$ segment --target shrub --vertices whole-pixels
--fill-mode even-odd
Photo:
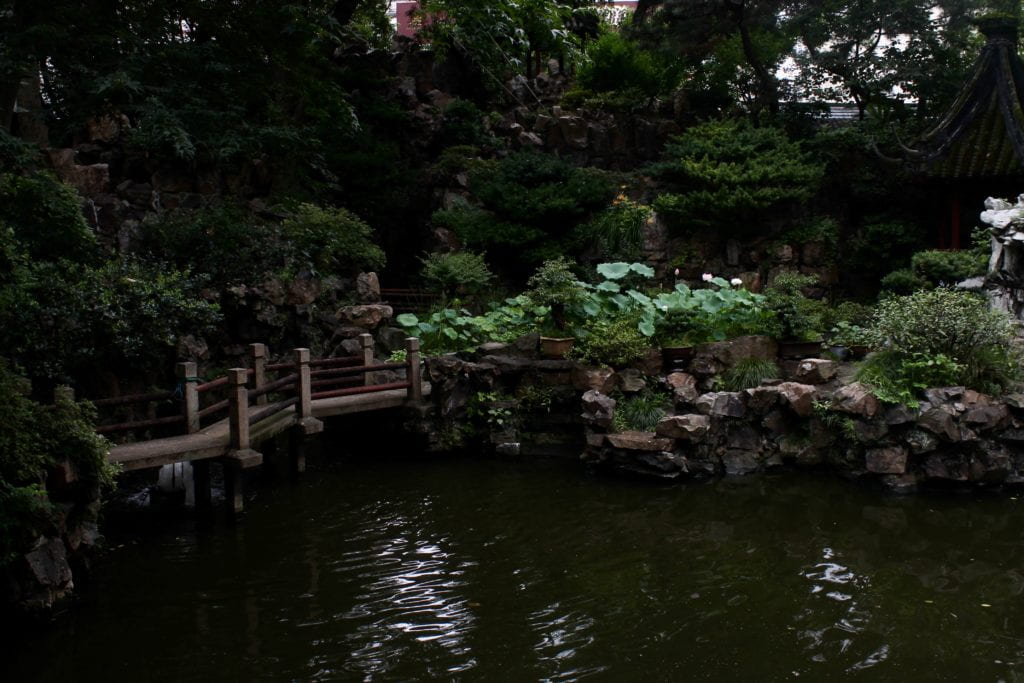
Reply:
[[[445,108],[441,123],[441,136],[442,142],[445,146],[468,145],[488,145],[494,141],[484,125],[484,113],[473,103],[467,100],[453,99]]]
[[[1020,358],[1015,346],[1015,323],[1007,314],[990,310],[983,298],[971,293],[944,288],[928,291],[920,291],[907,296],[891,297],[880,302],[868,335],[875,347],[891,351],[900,363],[916,363],[943,356],[957,366],[953,383],[988,391],[997,390],[1008,385],[1019,373]]]
[[[584,326],[569,356],[593,365],[605,365],[613,367],[622,367],[641,358],[649,347],[648,339],[638,330],[638,318],[631,316],[623,316],[615,318],[600,318],[594,319]]]
[[[488,267],[483,255],[467,251],[452,253],[431,253],[426,258],[420,259],[423,264],[422,276],[428,289],[441,294],[446,299],[457,292],[475,293],[484,289],[493,279],[493,275]]]
[[[27,551],[42,531],[50,526],[49,514],[54,510],[44,488],[48,470],[61,460],[70,460],[83,486],[112,485],[114,471],[106,462],[107,442],[95,433],[95,415],[91,405],[61,397],[51,406],[44,406],[29,399],[25,394],[25,382],[10,371],[6,364],[0,360],[0,399],[5,407],[4,420],[0,421],[0,516],[0,567],[9,562],[19,553]]]
[[[919,393],[930,387],[957,385],[965,368],[944,354],[930,355],[918,353],[904,354],[892,351],[883,351],[870,355],[858,368],[857,379],[871,386],[873,392],[879,400],[884,402],[917,406]]]
[[[951,251],[929,250],[916,253],[911,260],[911,266],[914,273],[933,285],[952,285],[969,278],[985,274],[987,267],[988,255],[972,249],[963,251]]]
[[[80,207],[80,198],[75,190],[47,173],[38,172],[27,176],[0,174],[0,223],[6,223],[32,259],[50,261],[65,259],[77,262],[95,262],[99,252],[95,237],[85,220]]]
[[[759,386],[763,380],[781,377],[779,367],[773,362],[760,359],[749,358],[742,360],[723,374],[722,379],[723,387],[728,391],[738,391]]]
[[[140,253],[151,260],[171,263],[178,268],[208,276],[215,287],[224,288],[233,284],[260,281],[266,273],[278,271],[285,265],[288,255],[275,227],[248,214],[239,207],[224,203],[193,211],[178,211],[148,218],[140,225]]]
[[[880,281],[880,285],[882,290],[901,295],[910,294],[919,290],[928,288],[929,284],[927,280],[919,275],[909,268],[904,268],[893,271],[885,276]]]
[[[822,167],[812,162],[798,144],[788,140],[783,131],[770,127],[756,128],[744,121],[713,121],[690,128],[667,145],[663,161],[650,166],[650,172],[670,189],[654,201],[655,210],[672,220],[677,227],[728,229],[732,232],[754,229],[765,222],[766,216],[778,215],[813,197],[821,181]]]
[[[913,253],[924,242],[924,236],[919,225],[915,223],[881,217],[877,217],[864,223],[845,243],[839,258],[841,269],[858,273],[867,280],[881,276],[905,265]],[[914,287],[906,291],[913,291]]]
[[[373,233],[372,228],[354,214],[343,208],[320,207],[312,204],[301,204],[292,216],[283,222],[281,228],[284,239],[291,243],[296,266],[308,268],[316,274],[353,274],[361,270],[380,270],[386,261],[384,251],[372,241]]]
[[[627,38],[617,31],[605,33],[587,49],[586,58],[578,69],[577,84],[586,93],[599,93],[622,92],[634,100],[651,99],[674,85],[670,70],[660,64],[653,53],[645,50],[637,43]]]
[[[19,268],[11,285],[0,289],[0,344],[34,377],[60,378],[68,375],[91,374],[102,368],[141,369],[167,364],[179,337],[188,334],[202,334],[220,319],[218,308],[200,296],[206,281],[192,277],[189,273],[132,259],[110,262],[96,268],[66,263],[39,263]]]
[[[636,261],[642,256],[643,228],[652,213],[650,207],[632,201],[620,194],[610,206],[580,228],[581,237],[589,244],[597,245],[602,260]]]
[[[805,340],[809,341],[819,338],[823,327],[825,307],[823,302],[806,297],[802,290],[817,283],[817,277],[791,272],[784,272],[777,276],[771,286],[765,290],[766,308],[776,314],[778,326],[775,331],[777,338],[785,340]]]

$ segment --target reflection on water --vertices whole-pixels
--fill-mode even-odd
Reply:
[[[18,643],[0,666],[2,680],[424,680],[428,679],[575,680],[1024,680],[1024,513],[1010,496],[893,498],[824,476],[794,474],[686,487],[666,487],[586,476],[570,463],[507,463],[484,461],[387,461],[335,460],[292,487],[278,482],[260,489],[240,527],[196,528],[185,521],[105,556],[76,611],[43,633]]]

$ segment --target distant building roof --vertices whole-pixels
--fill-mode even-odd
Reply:
[[[987,40],[970,77],[950,109],[937,126],[918,141],[915,157],[930,175],[951,178],[984,177],[1019,175],[1024,171],[1024,65],[1017,53],[1018,32],[1016,19],[1000,19],[981,20],[979,26]]]

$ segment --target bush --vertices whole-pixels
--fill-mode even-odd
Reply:
[[[928,291],[920,291],[907,296],[891,297],[880,302],[868,334],[875,347],[892,352],[899,363],[916,363],[945,357],[957,367],[955,373],[948,367],[950,383],[967,386],[984,391],[997,391],[1018,377],[1021,357],[1015,346],[1015,322],[1005,313],[990,310],[982,297],[966,292],[944,288]]]
[[[912,257],[911,266],[914,273],[935,286],[942,285],[953,285],[966,279],[986,274],[987,269],[988,255],[972,249],[963,251],[949,251],[931,250],[919,252]]]
[[[472,102],[460,99],[453,99],[445,108],[441,124],[441,139],[444,146],[470,145],[483,146],[492,144],[494,140],[484,125],[484,113]]]
[[[638,318],[631,316],[624,316],[616,318],[600,318],[591,320],[581,331],[582,335],[576,342],[569,357],[591,364],[621,367],[642,358],[649,347],[648,339],[638,330]]]
[[[637,261],[642,255],[644,225],[652,213],[650,207],[632,201],[620,194],[610,206],[580,228],[580,236],[589,245],[596,245],[600,253],[599,258],[604,261]]]
[[[910,294],[919,290],[928,288],[929,284],[927,280],[919,275],[909,268],[904,268],[893,271],[882,278],[880,284],[882,290],[901,295]]]
[[[15,236],[33,260],[52,261],[66,259],[76,262],[95,262],[99,252],[95,236],[86,223],[80,207],[80,197],[74,189],[47,173],[40,172],[27,176],[0,174],[0,223],[5,223],[13,229]]]
[[[766,289],[766,309],[776,314],[778,327],[774,330],[776,338],[784,340],[803,340],[810,341],[820,338],[824,323],[825,306],[823,302],[806,297],[802,290],[818,283],[817,277],[791,272],[784,272],[777,276],[771,286]]]
[[[550,155],[520,152],[499,161],[475,164],[470,173],[470,188],[479,206],[463,204],[434,213],[432,224],[453,230],[467,247],[486,251],[515,277],[522,277],[545,260],[566,253],[574,229],[589,219],[594,212],[606,206],[614,196],[614,186],[609,175],[593,169],[581,169]]]
[[[488,267],[483,255],[470,252],[457,252],[455,253],[431,253],[426,258],[420,259],[423,264],[422,276],[429,290],[442,294],[446,299],[457,292],[476,293],[484,289],[493,279],[493,275]]]
[[[378,270],[383,268],[386,259],[383,250],[372,242],[373,233],[372,228],[354,214],[343,208],[325,208],[310,204],[301,204],[293,215],[282,223],[281,229],[283,238],[290,243],[295,267],[310,269],[314,274],[325,275],[339,274],[350,275],[362,270]]]
[[[780,215],[814,196],[822,177],[822,167],[814,163],[798,144],[790,141],[780,129],[769,127],[756,128],[744,121],[714,121],[692,127],[667,145],[663,161],[650,166],[650,172],[670,189],[654,201],[655,209],[681,228],[705,228],[728,229],[731,233],[755,230],[769,219]]]
[[[26,552],[42,531],[50,526],[49,515],[54,509],[48,498],[44,487],[48,471],[59,461],[70,459],[82,486],[112,485],[113,469],[105,462],[108,450],[106,441],[95,433],[95,415],[91,405],[60,398],[51,406],[40,405],[25,396],[25,381],[13,374],[4,362],[0,361],[0,399],[5,407],[4,420],[0,421],[0,516],[0,568],[21,553]]]
[[[178,211],[148,218],[141,223],[139,253],[151,260],[170,263],[179,269],[188,269],[194,273],[209,276],[212,285],[222,289],[237,283],[259,282],[268,273],[278,271],[285,265],[288,255],[275,226],[255,218],[236,206],[228,204],[218,204],[195,211]]]
[[[637,43],[628,39],[618,32],[607,32],[588,47],[585,60],[578,69],[577,82],[582,91],[589,94],[620,92],[628,96],[634,101],[653,98],[675,85],[671,70],[660,64],[653,53],[645,50]]]
[[[206,281],[192,277],[189,273],[126,258],[94,268],[66,263],[39,263],[18,268],[12,283],[0,291],[0,344],[34,377],[62,378],[68,376],[91,375],[102,369],[143,370],[158,366],[168,367],[178,339],[185,334],[203,334],[219,321],[219,309],[200,295]]]
[[[916,353],[910,355],[892,351],[882,351],[870,355],[858,368],[857,379],[869,385],[877,398],[883,402],[916,406],[921,392],[928,388],[954,385],[958,384],[965,368],[944,354],[932,355]]]

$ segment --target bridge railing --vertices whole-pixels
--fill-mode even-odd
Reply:
[[[204,382],[197,375],[197,365],[193,361],[176,364],[178,389],[94,400],[96,407],[145,407],[149,417],[99,426],[97,433],[110,435],[162,428],[172,434],[192,434],[225,417],[237,417],[234,404],[241,406],[244,396],[245,422],[251,425],[297,405],[300,420],[311,417],[309,406],[312,400],[354,395],[406,388],[414,401],[421,398],[421,376],[418,338],[407,339],[407,360],[403,363],[374,363],[372,335],[360,335],[361,352],[355,356],[310,360],[308,349],[294,349],[291,361],[268,363],[269,352],[265,344],[251,344],[249,348],[249,368],[234,368],[221,377]],[[408,377],[402,382],[376,383],[376,372],[405,369]],[[180,400],[180,412],[175,415],[156,417],[158,404]],[[245,393],[237,393],[240,386]]]

